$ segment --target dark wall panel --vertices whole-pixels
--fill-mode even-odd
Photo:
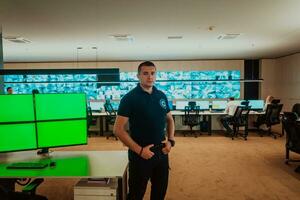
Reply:
[[[260,73],[259,66],[259,60],[245,60],[244,65],[244,79],[249,80],[257,80],[260,78],[259,71]],[[244,85],[244,99],[250,99],[248,100],[255,99],[259,99],[259,87],[260,83],[258,82],[245,82]]]

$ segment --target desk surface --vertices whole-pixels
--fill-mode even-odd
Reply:
[[[112,178],[116,177],[118,178],[123,177],[125,171],[128,163],[127,151],[55,151],[49,154],[51,156],[40,156],[36,154],[36,151],[25,151],[23,152],[5,153],[0,155],[0,178],[30,177],[41,178],[49,177],[50,178]],[[36,162],[34,161],[48,163],[55,162],[55,166],[51,167],[49,166],[43,169],[6,169],[8,164],[14,162]]]
[[[199,114],[202,115],[224,115],[227,113],[223,112],[216,112],[204,111],[200,111]],[[172,115],[176,116],[180,116],[185,114],[184,111],[177,110],[173,110],[172,112],[171,110]],[[108,115],[104,112],[93,112],[92,115],[95,116],[106,116]],[[266,113],[263,112],[251,111],[250,110],[249,115],[261,115]]]

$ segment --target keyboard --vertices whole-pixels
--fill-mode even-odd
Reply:
[[[13,163],[7,166],[7,169],[42,169],[48,166],[49,165],[45,163],[33,162],[19,162],[17,163]]]

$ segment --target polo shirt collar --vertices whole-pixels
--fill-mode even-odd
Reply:
[[[138,92],[139,91],[140,92],[150,94],[148,92],[144,91],[139,82],[137,85]],[[157,93],[157,89],[154,85],[152,88],[152,93],[153,95],[156,91]]]

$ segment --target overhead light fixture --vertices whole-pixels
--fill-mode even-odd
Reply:
[[[168,39],[172,40],[173,39],[183,39],[183,36],[168,36]]]
[[[113,34],[115,35],[110,35],[110,37],[117,41],[121,41],[122,42],[127,41],[132,42],[134,39],[132,35],[128,34]]]
[[[19,43],[24,43],[22,44],[27,43],[31,43],[31,41],[22,37],[18,36],[5,36],[4,39],[10,41],[10,42]]]
[[[222,34],[217,37],[217,39],[222,40],[228,40],[235,39],[242,34],[238,33],[231,33],[229,34]]]

